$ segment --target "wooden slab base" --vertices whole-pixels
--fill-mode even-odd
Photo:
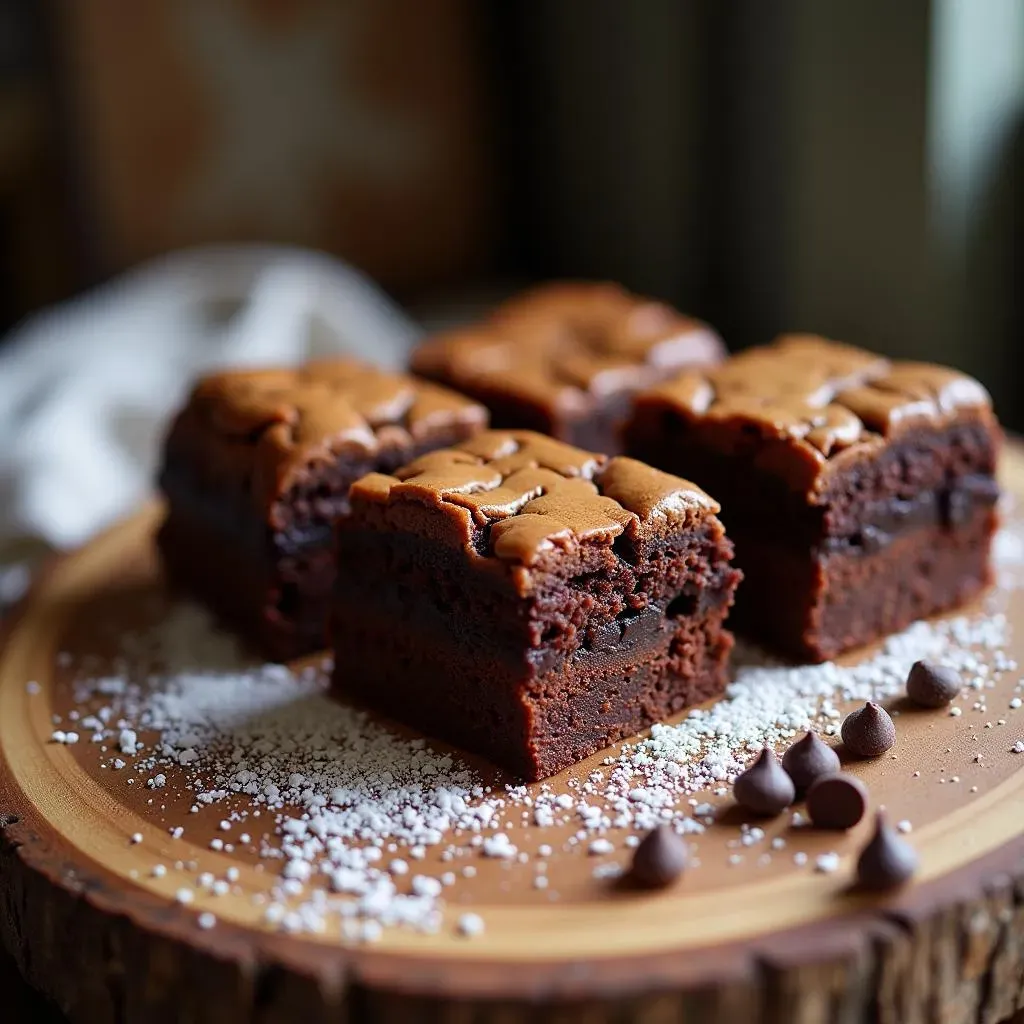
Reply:
[[[1024,736],[1024,710],[1012,707],[1023,671],[1003,665],[979,712],[965,696],[962,715],[915,711],[898,702],[896,755],[850,766],[893,820],[909,819],[922,867],[912,885],[890,896],[865,896],[849,886],[854,855],[867,838],[868,822],[840,835],[793,828],[788,815],[763,825],[766,835],[748,852],[727,797],[708,796],[723,812],[692,844],[701,864],[665,893],[636,893],[596,873],[585,845],[571,846],[572,827],[544,831],[521,825],[515,841],[524,850],[551,843],[547,890],[532,886],[534,866],[476,858],[474,878],[459,881],[435,935],[388,928],[373,945],[345,943],[337,931],[289,936],[266,922],[260,897],[273,875],[252,845],[232,852],[210,849],[226,806],[190,815],[185,771],[167,770],[167,786],[156,803],[140,778],[102,768],[98,745],[53,743],[54,715],[66,724],[76,699],[70,669],[58,663],[58,651],[95,652],[166,601],[151,541],[159,511],[152,508],[50,568],[21,609],[0,658],[0,937],[26,977],[74,1021],[91,1022],[425,1022],[704,1022],[998,1022],[1024,1007],[1024,753],[1012,753]],[[1005,587],[968,614],[1006,614],[1010,636],[1002,655],[1024,666],[1024,590]],[[235,883],[225,896],[199,894],[187,907],[175,902],[175,891],[200,871],[222,876],[230,869]],[[1006,481],[1024,499],[1024,456],[1015,449],[1007,457]],[[471,940],[459,934],[455,920],[468,909],[480,915],[487,929]],[[601,765],[601,755],[550,781],[556,793]],[[840,870],[814,871],[817,857],[835,852]],[[420,870],[434,876],[445,869],[436,853],[428,853]],[[629,862],[620,831],[610,861]],[[766,855],[773,837],[785,842],[786,854]],[[216,913],[216,928],[199,927],[202,913]],[[154,863],[186,865],[154,876]],[[794,863],[795,849],[807,854],[807,864]]]

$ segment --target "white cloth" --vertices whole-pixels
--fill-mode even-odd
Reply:
[[[129,511],[151,491],[164,425],[196,376],[219,365],[293,364],[317,356],[344,351],[396,369],[403,365],[419,331],[364,275],[325,255],[279,248],[232,247],[183,251],[150,264],[88,294],[26,321],[0,349],[0,542],[19,536],[39,537],[58,549],[75,546]]]

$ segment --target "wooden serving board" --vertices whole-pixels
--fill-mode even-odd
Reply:
[[[909,819],[922,867],[911,886],[888,896],[865,896],[850,887],[852,865],[871,828],[867,820],[846,835],[793,827],[788,814],[764,824],[765,838],[750,851],[739,843],[741,817],[725,795],[707,796],[720,808],[714,823],[691,841],[699,863],[668,891],[642,894],[594,872],[595,859],[569,840],[575,826],[538,830],[521,823],[515,841],[524,850],[550,843],[547,889],[532,886],[534,865],[461,858],[477,871],[450,890],[442,927],[432,935],[390,927],[372,944],[346,942],[339,931],[287,935],[265,920],[261,896],[273,873],[251,845],[232,852],[210,849],[225,807],[190,814],[186,769],[170,770],[158,801],[142,777],[102,768],[99,745],[53,743],[54,714],[65,724],[75,701],[72,672],[57,652],[108,658],[120,634],[167,608],[151,538],[160,510],[145,511],[49,569],[18,612],[0,658],[0,937],[28,980],[75,1022],[293,1021],[584,1022],[848,1022],[1003,1021],[1024,1007],[1024,754],[1012,750],[1024,736],[1024,710],[1011,707],[1023,673],[1004,658],[1024,664],[1024,587],[1005,585],[968,615],[1006,614],[1010,635],[980,712],[965,694],[961,714],[916,711],[894,698],[899,740],[891,756],[850,765],[893,821]],[[217,897],[200,892],[187,907],[174,901],[176,891],[206,870],[220,877],[237,868],[231,892]],[[1024,499],[1024,454],[1016,447],[1007,453],[1004,477],[1010,491]],[[601,765],[600,755],[549,782],[557,793]],[[487,930],[471,939],[459,934],[455,921],[468,910],[481,915]],[[629,863],[624,831],[610,832],[615,850],[606,860]],[[446,868],[434,851],[415,868],[435,876]],[[814,871],[819,855],[836,852],[839,870]],[[200,928],[202,913],[216,913],[216,927]],[[159,878],[151,870],[157,861],[172,867]],[[1009,538],[1024,545],[1023,529]]]

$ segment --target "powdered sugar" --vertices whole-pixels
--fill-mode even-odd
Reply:
[[[643,774],[655,794],[679,794],[710,788],[716,782],[734,779],[751,755],[766,744],[776,746],[817,725],[825,731],[840,718],[836,701],[879,700],[902,691],[909,666],[916,660],[939,657],[965,674],[988,676],[990,669],[977,650],[997,650],[1006,643],[1008,630],[1005,614],[971,618],[959,617],[934,623],[918,623],[887,640],[878,654],[853,667],[841,667],[833,663],[793,667],[771,662],[758,652],[740,648],[736,657],[737,669],[725,699],[706,710],[694,710],[678,725],[654,725],[650,738],[624,750],[608,780],[625,788],[624,776],[632,770]],[[635,790],[622,795],[635,801]],[[653,801],[664,803],[663,795]]]
[[[479,915],[472,913],[465,913],[459,918],[458,927],[459,933],[470,938],[481,935],[485,930],[485,925],[483,920]]]
[[[999,672],[1017,670],[1003,652],[1008,624],[1000,612],[912,626],[859,665],[784,666],[746,649],[738,652],[736,673],[724,700],[611,752],[596,771],[580,772],[564,785],[490,787],[472,769],[421,741],[401,738],[359,711],[328,699],[329,662],[293,671],[279,665],[243,665],[231,640],[212,630],[203,612],[180,604],[153,631],[125,636],[121,658],[101,676],[80,665],[75,684],[77,709],[102,748],[88,746],[108,769],[124,770],[153,792],[187,793],[193,815],[209,814],[223,835],[208,845],[226,853],[237,842],[255,850],[266,865],[260,911],[267,926],[291,932],[335,932],[348,941],[375,942],[387,927],[403,927],[430,932],[445,927],[446,896],[477,871],[472,864],[434,876],[424,858],[433,849],[442,861],[482,857],[500,872],[531,861],[529,878],[536,889],[549,889],[545,860],[558,848],[585,857],[619,857],[580,869],[610,884],[640,833],[665,822],[682,835],[700,835],[712,821],[716,808],[706,797],[722,791],[761,745],[780,745],[807,728],[836,729],[842,700],[880,699],[900,691],[913,660],[941,657],[984,691]],[[222,897],[239,878],[207,879],[201,892]],[[737,839],[737,847],[757,847],[766,839],[763,830],[750,828]],[[176,880],[179,902],[191,901],[196,874]],[[483,922],[465,927],[466,914],[446,925],[465,935],[480,934]],[[186,836],[192,816],[168,830],[176,839]],[[828,855],[814,863],[819,871],[839,866]],[[520,838],[526,825],[548,841]],[[571,830],[568,840],[556,839],[551,829]],[[156,864],[154,878],[170,870]]]

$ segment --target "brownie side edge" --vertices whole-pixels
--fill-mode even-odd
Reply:
[[[818,662],[831,659],[846,650],[876,641],[921,619],[953,609],[981,593],[992,582],[991,544],[999,519],[994,508],[978,508],[969,522],[951,530],[936,525],[905,533],[877,552],[865,554],[798,552],[773,543],[762,536],[739,531],[733,533],[738,562],[744,570],[744,584],[739,588],[730,622],[738,632],[797,659]]]
[[[816,547],[829,538],[848,538],[868,527],[891,535],[899,532],[903,521],[911,528],[957,518],[956,504],[992,506],[999,495],[994,476],[1002,437],[990,422],[966,419],[941,428],[920,428],[843,464],[830,476],[828,488],[815,496],[791,490],[782,479],[758,466],[758,448],[729,455],[703,443],[700,432],[666,422],[654,429],[654,423],[638,424],[629,441],[634,456],[670,472],[689,476],[722,502],[722,518],[731,532],[740,529],[776,537],[779,543],[798,550]]]

